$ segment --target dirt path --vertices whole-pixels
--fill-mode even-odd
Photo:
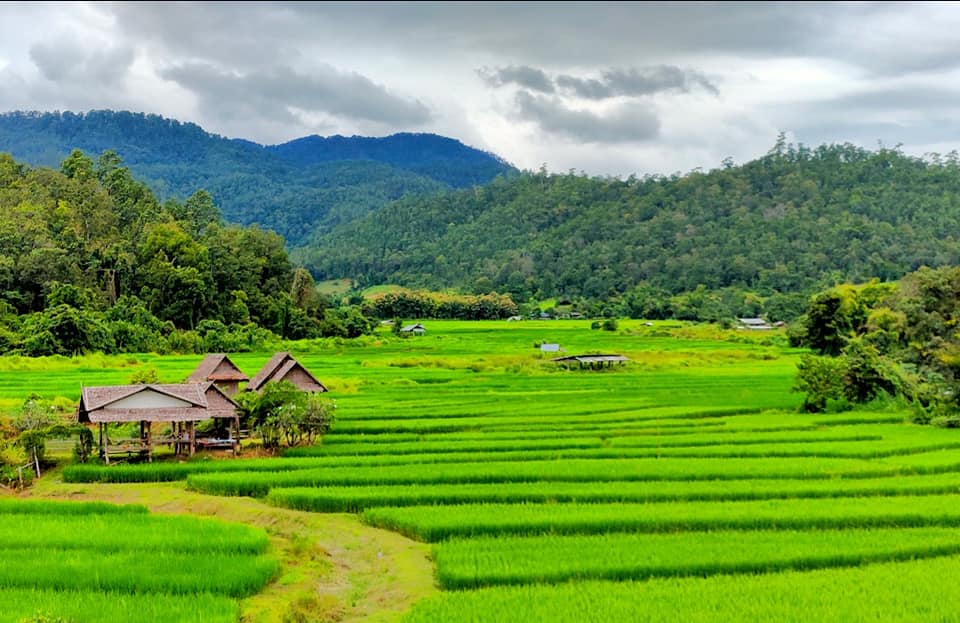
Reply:
[[[30,490],[29,497],[144,504],[153,512],[208,516],[263,527],[271,537],[272,552],[282,560],[281,575],[261,593],[241,602],[242,621],[253,623],[364,621],[383,623],[395,621],[418,600],[436,592],[428,546],[405,538],[397,534],[363,525],[355,515],[309,513],[276,508],[251,498],[217,497],[187,491],[182,483],[112,484],[64,484],[54,475],[47,475]]]

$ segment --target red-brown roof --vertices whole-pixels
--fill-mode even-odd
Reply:
[[[188,378],[186,382],[193,383],[199,383],[207,381],[248,381],[249,377],[240,370],[229,358],[226,354],[209,354],[202,360]]]

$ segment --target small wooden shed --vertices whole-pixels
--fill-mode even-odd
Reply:
[[[227,395],[234,396],[239,390],[239,383],[251,380],[229,358],[226,354],[208,354],[186,380],[187,383],[195,383],[212,382]]]
[[[259,392],[270,381],[288,381],[304,392],[328,392],[327,388],[288,352],[277,352],[250,381],[246,388],[247,391]]]
[[[419,323],[415,323],[403,327],[399,330],[402,333],[418,335],[423,335],[425,332],[425,327]]]
[[[580,368],[588,367],[592,369],[598,369],[606,367],[611,367],[615,363],[619,365],[628,362],[629,358],[625,356],[616,354],[585,354],[554,358],[552,361],[558,363],[568,366],[574,363],[578,363]]]
[[[80,423],[94,423],[99,425],[100,456],[108,464],[110,454],[135,452],[146,455],[151,460],[154,446],[168,443],[178,454],[181,449],[188,449],[191,456],[195,452],[197,444],[195,423],[215,418],[229,419],[235,432],[228,441],[236,452],[239,439],[239,418],[236,402],[212,382],[181,384],[160,384],[88,387],[82,388],[77,416]],[[139,437],[119,441],[112,444],[106,427],[111,424],[139,423]],[[155,423],[170,424],[172,431],[168,437],[153,437],[152,428]]]

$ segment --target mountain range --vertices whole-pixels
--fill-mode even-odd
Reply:
[[[61,112],[11,112],[0,114],[0,150],[30,165],[56,167],[75,148],[95,158],[108,149],[117,153],[135,176],[146,182],[161,200],[186,197],[202,187],[212,194],[227,220],[247,225],[255,223],[284,235],[291,247],[303,244],[309,235],[351,221],[406,195],[427,195],[489,182],[498,175],[517,173],[504,159],[449,138],[431,134],[402,133],[381,138],[308,136],[277,145],[264,146],[247,140],[226,138],[207,132],[197,125],[142,113],[102,110],[83,113]]]

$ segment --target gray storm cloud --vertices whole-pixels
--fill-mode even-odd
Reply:
[[[659,135],[660,123],[655,113],[648,105],[638,102],[628,102],[617,107],[607,114],[603,115],[590,111],[569,108],[559,98],[534,95],[524,91],[516,93],[517,117],[525,121],[534,122],[545,132],[588,143],[620,143],[643,142],[654,139]]]
[[[550,94],[559,89],[580,98],[599,100],[622,96],[633,97],[654,95],[663,92],[675,92],[686,93],[698,88],[719,96],[719,89],[713,81],[701,72],[672,65],[661,65],[639,68],[609,69],[602,72],[599,78],[586,78],[562,73],[553,78],[543,70],[528,66],[511,65],[506,67],[482,68],[476,71],[484,83],[493,88],[515,85],[533,91]]]
[[[90,86],[116,84],[123,79],[135,59],[134,50],[128,46],[116,46],[102,49],[86,47],[78,41],[71,39],[54,39],[34,44],[29,51],[30,59],[46,79],[59,83],[81,83]]]
[[[260,116],[276,120],[293,120],[290,108],[324,113],[343,118],[402,126],[419,126],[432,120],[432,112],[420,101],[395,95],[366,77],[354,72],[344,72],[328,65],[322,65],[309,74],[302,74],[285,67],[242,73],[227,71],[208,63],[186,63],[161,70],[160,75],[194,93],[206,109],[234,115],[254,113]]]
[[[487,85],[496,88],[510,84],[514,84],[527,89],[544,93],[553,93],[555,89],[553,80],[543,70],[524,65],[518,66],[512,65],[504,67],[490,68],[485,67],[477,70],[478,74]]]
[[[660,65],[651,67],[605,70],[600,79],[592,78],[586,79],[568,75],[559,75],[556,81],[557,85],[572,92],[578,96],[589,99],[603,99],[619,96],[644,96],[664,92],[688,92],[698,87],[715,95],[719,95],[719,89],[707,76],[700,72],[671,65]]]

